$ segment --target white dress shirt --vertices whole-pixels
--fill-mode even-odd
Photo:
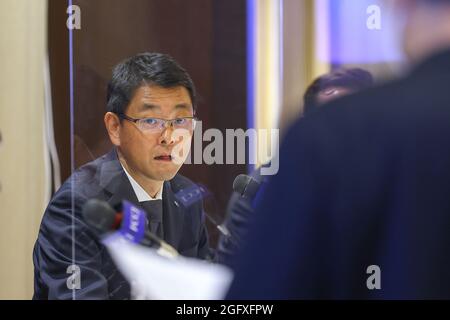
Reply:
[[[139,202],[155,200],[162,200],[162,194],[163,188],[162,186],[154,198],[149,195],[137,182],[127,171],[123,165],[121,164],[123,169],[125,172],[131,184],[134,191]]]

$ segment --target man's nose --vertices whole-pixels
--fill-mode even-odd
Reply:
[[[167,145],[171,145],[175,143],[175,139],[173,133],[173,128],[171,124],[167,122],[161,134],[159,141],[160,144]]]

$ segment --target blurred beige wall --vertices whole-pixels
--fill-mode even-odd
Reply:
[[[318,73],[328,71],[328,64],[323,70],[318,70],[315,58],[314,25],[315,6],[312,0],[254,0],[256,16],[255,21],[255,62],[255,90],[254,95],[255,127],[259,129],[269,129],[276,128],[280,129],[281,137],[292,122],[299,118],[302,112],[304,91]],[[271,143],[270,138],[258,141],[258,149],[268,150]],[[258,164],[266,163],[270,158],[258,158]],[[254,152],[260,155],[259,150]]]
[[[315,46],[314,37],[314,9],[313,2],[309,0],[284,0],[283,3],[283,63],[282,106],[280,114],[279,126],[283,134],[293,121],[300,117],[303,107],[303,96],[304,92],[316,75],[314,68],[316,62],[314,50]]]
[[[0,144],[0,272],[0,299],[31,299],[33,291],[32,251],[45,203],[44,136],[44,98],[43,65],[46,49],[47,0],[0,0],[0,133],[2,137]]]
[[[314,78],[329,71],[329,64],[317,62],[315,37],[317,32],[315,28],[315,16],[318,9],[316,2],[309,0],[256,0],[256,46],[255,65],[256,69],[255,114],[257,128],[279,128],[282,136],[291,123],[297,119],[302,113],[304,92]]]

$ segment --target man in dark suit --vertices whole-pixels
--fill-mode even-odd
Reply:
[[[229,299],[242,299],[385,298],[389,299],[450,298],[450,232],[450,90],[450,0],[398,0],[407,19],[404,38],[406,52],[415,66],[405,78],[355,95],[342,98],[322,107],[318,112],[298,121],[291,129],[281,147],[279,172],[268,185],[238,262],[237,271],[228,295]]]
[[[176,200],[177,193],[194,185],[191,181],[177,173],[189,151],[192,133],[195,123],[195,88],[189,75],[170,56],[154,53],[146,53],[129,58],[115,67],[108,89],[107,104],[108,111],[105,115],[104,121],[114,148],[111,152],[76,170],[55,194],[44,215],[33,254],[35,269],[35,299],[129,299],[131,294],[129,285],[114,265],[110,256],[96,234],[83,220],[81,214],[83,206],[88,199],[95,198],[106,201],[115,208],[122,200],[130,201],[147,210],[149,229],[178,250],[180,254],[190,257],[207,258],[209,253],[207,234],[203,219],[202,203],[198,202],[187,206]]]

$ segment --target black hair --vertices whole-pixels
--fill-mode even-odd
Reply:
[[[196,110],[196,92],[194,84],[191,78],[185,69],[183,69],[170,55],[159,53],[142,53],[124,60],[114,67],[111,80],[109,81],[107,89],[107,111],[119,114],[124,114],[136,90],[142,86],[147,85],[154,85],[166,88],[171,88],[179,86],[185,87],[189,93],[194,111]]]
[[[315,79],[305,92],[304,97],[304,115],[308,115],[318,107],[317,101],[317,97],[319,93],[331,87],[342,87],[352,89],[356,91],[359,91],[373,86],[374,82],[373,78],[370,72],[359,68],[353,68],[349,69],[340,69],[324,75]]]

